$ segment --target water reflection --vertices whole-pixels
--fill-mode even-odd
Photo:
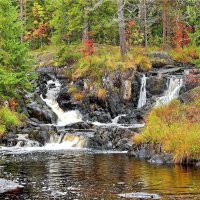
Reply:
[[[161,195],[162,199],[200,199],[200,170],[175,166],[160,166],[150,165],[143,161],[128,158],[125,154],[97,154],[86,152],[69,152],[49,153],[35,153],[22,155],[8,156],[1,157],[0,163],[1,177],[7,178],[11,180],[16,180],[20,183],[25,185],[25,191],[21,196],[7,197],[8,199],[18,199],[22,200],[31,199],[43,200],[52,199],[98,199],[119,199],[118,194],[134,192],[139,192],[156,193]],[[6,197],[1,197],[5,199]]]

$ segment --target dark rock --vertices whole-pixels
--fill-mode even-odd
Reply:
[[[166,82],[168,81],[161,76],[160,77],[154,76],[150,76],[147,80],[147,91],[152,95],[159,95],[163,93],[163,92],[166,88]]]
[[[51,110],[47,107],[42,108],[41,105],[36,102],[32,102],[26,107],[28,107],[28,111],[30,116],[39,120],[40,121],[47,123],[54,123],[56,121],[57,117]]]

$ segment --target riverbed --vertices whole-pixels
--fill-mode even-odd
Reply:
[[[178,166],[166,166],[152,165],[145,161],[127,157],[126,153],[114,152],[102,152],[86,150],[60,150],[58,151],[43,151],[18,153],[8,152],[1,153],[0,163],[1,177],[7,179],[16,181],[25,186],[24,192],[20,195],[2,196],[0,199],[30,200],[49,200],[54,199],[58,200],[83,199],[102,199],[106,200],[113,199],[122,199],[118,194],[135,193],[140,192],[158,194],[163,199],[200,199],[200,170],[196,168],[186,168]]]

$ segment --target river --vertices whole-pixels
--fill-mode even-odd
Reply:
[[[158,194],[163,199],[200,199],[200,170],[193,168],[186,168],[178,166],[165,166],[151,165],[145,161],[129,158],[125,153],[103,152],[84,150],[61,150],[57,151],[43,151],[19,153],[7,152],[1,153],[0,163],[1,177],[17,181],[25,186],[24,194],[11,196],[1,196],[0,199],[27,200],[54,200],[97,199],[106,200],[113,199],[121,199],[118,194],[137,192],[151,193]]]

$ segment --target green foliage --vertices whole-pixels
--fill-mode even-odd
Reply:
[[[176,100],[165,106],[158,108],[153,109],[149,115],[147,119],[147,124],[141,135],[137,135],[134,139],[137,143],[148,142],[161,144],[165,152],[166,151],[174,154],[174,161],[179,163],[193,159],[199,159],[200,151],[200,109],[199,111],[200,103],[200,88],[198,88],[191,93],[191,99],[194,99],[188,104],[181,104],[180,101]]]
[[[79,60],[82,56],[81,52],[79,51],[81,50],[78,50],[80,47],[76,45],[69,45],[71,46],[62,47],[58,52],[56,58],[57,65],[69,65],[71,66]]]
[[[23,89],[29,89],[30,87],[31,70],[30,66],[30,62],[28,58],[28,50],[25,43],[20,43],[20,38],[22,33],[22,29],[21,24],[18,19],[18,14],[16,8],[12,5],[11,0],[6,1],[0,0],[0,58],[0,95],[7,96],[16,96],[17,92],[15,91],[19,90],[23,91]]]
[[[7,129],[15,126],[19,126],[22,122],[21,123],[21,118],[23,121],[23,115],[21,115],[15,112],[10,110],[9,108],[5,107],[0,107],[0,135],[3,135],[6,131]]]

